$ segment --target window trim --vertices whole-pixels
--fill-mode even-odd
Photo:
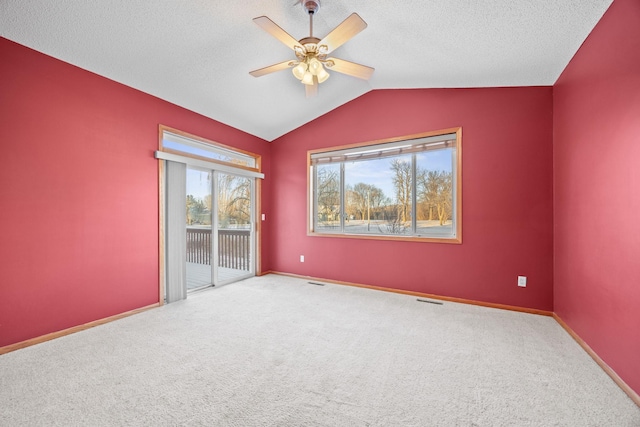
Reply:
[[[244,150],[217,142],[163,125],[159,125],[159,150],[166,153],[191,158],[197,160],[245,170],[255,172],[261,172],[261,156],[257,154]],[[210,146],[219,148],[224,151],[235,152],[244,156],[253,158],[255,161],[255,167],[246,166],[220,160],[197,155],[173,149],[163,147],[163,136],[165,132]]]
[[[307,235],[313,237],[346,238],[373,240],[381,240],[461,244],[462,240],[462,127],[456,127],[439,130],[413,134],[377,140],[317,149],[307,151]],[[454,178],[455,198],[455,208],[453,213],[455,221],[455,237],[450,238],[438,237],[408,236],[339,233],[318,232],[314,230],[314,189],[312,171],[312,156],[323,153],[349,150],[364,147],[412,140],[446,135],[455,134],[456,157]],[[412,221],[416,220],[415,212],[417,195],[413,191],[412,216]],[[344,185],[340,185],[341,209],[344,209]],[[341,214],[341,225],[345,219]],[[341,175],[341,183],[344,183],[344,177]],[[411,172],[415,174],[415,168],[412,168]]]

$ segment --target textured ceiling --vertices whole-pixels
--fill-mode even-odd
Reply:
[[[309,20],[301,6],[293,0],[90,0],[0,0],[0,35],[39,51],[153,95],[270,141],[373,89],[398,88],[431,88],[552,85],[613,0],[414,0],[392,1],[351,0],[324,0],[314,20],[314,35],[321,38],[355,11],[368,23],[369,27],[334,52],[332,56],[374,67],[373,77],[367,82],[333,72],[329,80],[321,85],[318,96],[307,100],[303,85],[287,70],[258,78],[248,75],[249,71],[294,58],[294,53],[251,21],[256,16],[267,15],[296,39],[309,36]]]

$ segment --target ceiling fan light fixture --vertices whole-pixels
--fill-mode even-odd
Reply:
[[[317,78],[319,83],[322,83],[327,80],[330,76],[330,74],[321,66],[319,71],[317,74]]]
[[[318,74],[323,68],[322,64],[316,57],[312,57],[309,61],[309,71],[314,75],[318,75]]]
[[[306,85],[313,85],[314,83],[313,75],[311,72],[307,71],[308,72],[305,72],[303,77],[300,82]]]
[[[298,80],[302,80],[304,76],[304,75],[307,71],[307,64],[304,62],[301,62],[292,69],[293,74]]]

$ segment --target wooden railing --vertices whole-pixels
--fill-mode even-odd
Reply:
[[[249,229],[222,229],[218,231],[218,266],[223,267],[242,270],[250,270],[250,253],[251,249]],[[187,262],[210,265],[211,253],[211,229],[187,228]]]
[[[211,235],[211,229],[189,228],[188,226],[187,231],[187,243],[186,247],[187,253],[186,261],[188,262],[210,265]]]
[[[218,231],[218,266],[242,270],[249,270],[250,252],[250,230],[232,229],[222,229]]]

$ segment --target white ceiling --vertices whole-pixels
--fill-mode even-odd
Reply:
[[[371,90],[393,88],[490,87],[552,85],[613,0],[414,0],[392,1],[352,0],[324,0],[314,19],[314,35],[321,38],[355,11],[369,24],[366,29],[337,50],[332,56],[374,67],[376,71],[369,82],[332,72],[330,79],[321,85],[317,98],[306,99],[303,85],[287,70],[258,78],[248,75],[249,71],[294,58],[294,53],[251,21],[255,17],[265,14],[298,40],[309,35],[309,19],[298,2],[287,0],[0,0],[0,35],[4,37],[270,141]]]

